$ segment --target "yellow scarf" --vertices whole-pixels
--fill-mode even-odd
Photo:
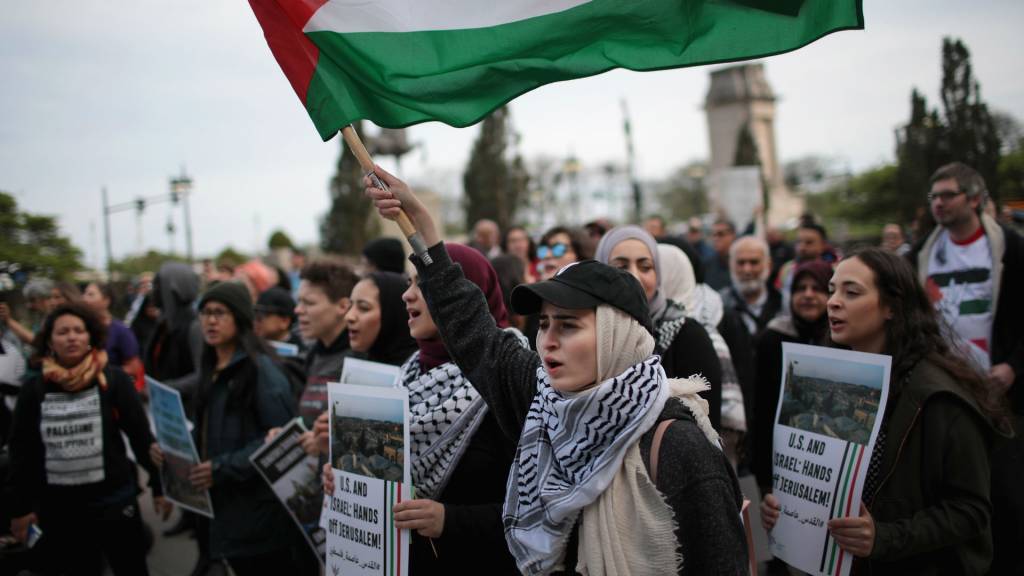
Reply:
[[[73,393],[85,389],[95,380],[99,381],[100,388],[104,390],[107,388],[107,383],[103,370],[108,360],[106,350],[95,350],[87,354],[79,364],[71,368],[62,367],[51,357],[44,358],[42,368],[44,379],[59,384],[65,392]]]

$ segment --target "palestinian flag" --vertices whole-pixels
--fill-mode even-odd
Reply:
[[[864,28],[861,0],[505,0],[493,3],[482,0],[249,0],[270,47],[324,140],[329,139],[342,127],[358,119],[368,119],[383,127],[397,128],[435,119],[457,127],[470,125],[517,96],[547,83],[598,74],[611,69],[654,70],[763,57],[797,49],[833,31]]]

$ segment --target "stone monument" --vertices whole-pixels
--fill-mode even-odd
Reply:
[[[752,218],[754,208],[769,203],[765,212],[768,225],[779,226],[798,217],[804,210],[803,200],[787,189],[777,155],[774,121],[776,97],[765,76],[762,63],[731,66],[713,71],[705,103],[710,143],[710,171],[709,200],[712,209],[726,214],[741,226]],[[736,176],[737,168],[744,168],[743,172],[748,172],[751,165],[759,165],[764,195],[760,188],[737,191],[731,188],[749,179]],[[750,197],[744,201],[737,201],[745,195]],[[744,158],[753,153],[755,158]]]

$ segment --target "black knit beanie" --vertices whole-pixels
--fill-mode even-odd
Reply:
[[[363,254],[369,262],[373,264],[377,270],[400,274],[404,273],[406,255],[401,241],[395,238],[387,237],[382,237],[369,241],[363,249]]]
[[[241,282],[231,281],[225,281],[213,285],[201,296],[198,307],[201,311],[208,301],[220,302],[231,310],[237,322],[253,325],[254,317],[253,303],[248,289]]]

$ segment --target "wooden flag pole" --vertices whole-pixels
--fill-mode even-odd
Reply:
[[[370,178],[375,186],[384,190],[388,190],[387,186],[375,173],[375,165],[370,155],[352,125],[347,125],[340,131],[346,143],[355,156],[366,176]],[[415,254],[420,257],[424,264],[431,265],[432,261],[422,236],[416,229],[411,220],[403,209],[400,213],[396,221]]]

